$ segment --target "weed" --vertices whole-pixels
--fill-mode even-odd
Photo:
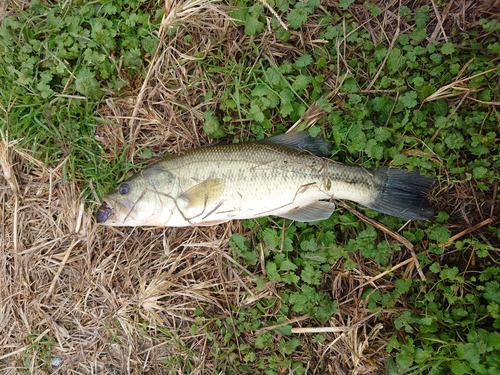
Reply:
[[[124,170],[112,170],[106,160],[101,146],[94,138],[97,126],[102,120],[94,114],[103,96],[120,92],[128,83],[128,79],[143,72],[143,61],[147,55],[153,54],[158,44],[152,33],[155,20],[139,1],[129,0],[103,4],[95,3],[83,4],[65,9],[60,5],[48,5],[35,0],[25,11],[19,12],[18,17],[6,17],[0,27],[0,55],[1,93],[0,101],[5,108],[10,108],[6,124],[12,137],[20,140],[20,147],[29,147],[36,157],[53,166],[67,157],[72,167],[64,178],[86,182],[93,181],[99,195],[105,191],[101,184],[111,183]],[[123,165],[123,157],[118,149],[112,165]],[[87,185],[84,189],[84,197],[90,193]]]
[[[440,374],[449,373],[464,374],[468,373],[487,374],[499,372],[500,344],[500,336],[497,331],[500,326],[499,303],[499,267],[491,267],[478,274],[460,273],[457,267],[440,267],[436,262],[429,267],[429,281],[425,284],[417,282],[415,286],[416,291],[411,298],[414,308],[403,313],[395,320],[395,327],[405,332],[390,339],[388,350],[396,353],[394,362],[399,370],[392,373],[421,373]],[[425,290],[431,285],[431,290]]]

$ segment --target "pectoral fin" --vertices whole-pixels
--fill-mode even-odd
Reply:
[[[279,216],[289,219],[298,221],[303,222],[308,222],[324,220],[330,217],[336,207],[333,203],[324,201],[317,201],[312,204],[307,206],[294,209],[284,214],[280,214]]]
[[[195,185],[187,190],[179,196],[179,199],[185,200],[187,203],[187,208],[204,208],[215,201],[219,200],[224,190],[224,180],[220,179],[208,179]]]

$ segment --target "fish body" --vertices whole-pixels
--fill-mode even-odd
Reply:
[[[434,181],[417,173],[382,167],[369,170],[358,166],[351,166],[335,162],[326,158],[330,153],[330,144],[322,138],[312,138],[306,133],[292,133],[274,137],[258,142],[209,146],[196,149],[177,155],[170,155],[138,173],[105,197],[104,202],[97,212],[97,222],[105,225],[120,226],[147,226],[170,227],[215,225],[234,219],[246,219],[273,215],[305,222],[323,220],[331,215],[335,207],[333,200],[342,199],[353,201],[387,214],[412,219],[427,219],[435,215],[426,197]]]

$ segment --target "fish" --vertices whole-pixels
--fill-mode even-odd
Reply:
[[[211,145],[169,155],[140,171],[103,197],[103,202],[96,212],[96,223],[109,226],[142,226],[165,227],[206,226],[216,225],[232,220],[252,219],[271,215],[302,222],[320,221],[329,218],[335,209],[335,200],[349,200],[384,214],[411,220],[427,220],[434,217],[434,211],[428,199],[435,179],[423,175],[416,171],[408,171],[382,166],[370,169],[359,166],[344,164],[331,160],[332,146],[324,137],[311,137],[308,132],[294,132],[275,136],[256,142]]]

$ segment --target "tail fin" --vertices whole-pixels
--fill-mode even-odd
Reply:
[[[433,218],[435,214],[432,207],[427,198],[434,183],[435,179],[430,178],[423,176],[417,171],[412,171],[408,172],[400,169],[389,169],[385,167],[380,167],[373,170],[375,179],[381,183],[380,192],[374,200],[366,206],[370,208],[388,215],[409,219],[424,220]]]

